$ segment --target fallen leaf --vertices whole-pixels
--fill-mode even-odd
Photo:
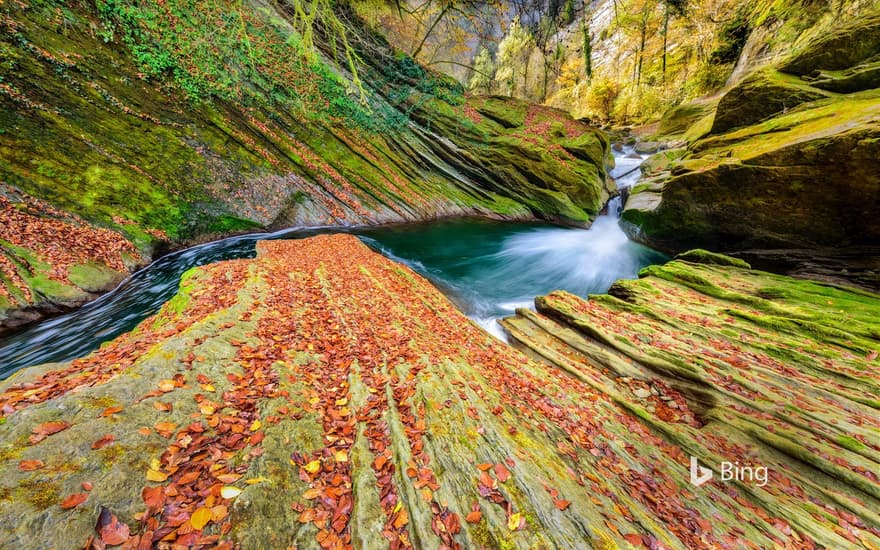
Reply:
[[[507,526],[509,530],[514,531],[518,530],[520,526],[521,514],[519,513],[513,513],[508,517]]]
[[[91,446],[92,450],[97,450],[102,448],[113,442],[115,440],[115,436],[112,434],[106,434],[94,442]]]
[[[88,498],[88,493],[78,493],[67,496],[61,503],[60,507],[65,510],[71,509],[76,507],[85,502]]]
[[[165,501],[165,497],[164,488],[160,486],[155,486],[153,487],[144,487],[142,490],[142,498],[148,509],[155,510],[161,509]]]
[[[92,483],[87,481],[82,481],[81,485],[84,491],[90,491],[94,488]]]
[[[113,407],[109,407],[105,409],[104,410],[101,415],[103,417],[111,416],[112,415],[122,411],[123,407],[119,406],[115,406]]]
[[[40,469],[46,465],[40,460],[36,459],[34,460],[23,460],[19,462],[19,470],[24,471],[32,471]]]
[[[191,515],[190,522],[195,530],[202,530],[212,519],[212,510],[206,507],[200,507]]]
[[[162,472],[157,470],[152,469],[148,469],[146,475],[146,476],[149,481],[160,482],[164,482],[168,478],[168,474]]]
[[[318,472],[321,468],[321,462],[318,460],[313,460],[302,467],[309,473],[313,474]]]
[[[553,500],[555,505],[558,510],[563,511],[567,509],[570,505],[570,501],[566,500],[559,499],[557,500]]]
[[[99,516],[96,529],[102,541],[107,545],[113,546],[122,544],[128,540],[130,533],[128,525],[119,521],[107,508],[102,507]]]
[[[504,464],[498,463],[494,467],[495,474],[499,482],[505,483],[510,477],[510,472]]]
[[[228,509],[226,505],[218,505],[211,508],[211,517],[213,522],[219,522],[226,518],[228,514]]]
[[[471,523],[476,523],[480,522],[482,517],[482,513],[480,510],[476,510],[469,513],[465,518],[466,522]]]
[[[177,427],[177,425],[173,423],[169,422],[158,422],[153,426],[158,434],[166,438],[170,438],[173,434]]]
[[[243,491],[237,487],[231,486],[225,486],[221,488],[221,497],[225,499],[231,499],[236,497]]]

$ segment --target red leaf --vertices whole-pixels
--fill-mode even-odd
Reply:
[[[506,466],[500,463],[497,463],[494,468],[496,476],[499,482],[505,483],[510,477],[510,473]]]

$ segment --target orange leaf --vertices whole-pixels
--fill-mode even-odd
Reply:
[[[100,438],[93,443],[91,447],[94,450],[100,449],[106,446],[111,443],[115,440],[115,436],[112,434],[106,434]]]
[[[494,470],[498,481],[503,483],[507,481],[510,477],[510,472],[504,464],[499,463],[494,466]]]
[[[226,505],[218,505],[211,508],[211,513],[212,521],[219,522],[226,518],[228,514],[228,509]]]
[[[162,486],[155,486],[153,487],[144,487],[142,490],[142,498],[147,507],[152,510],[157,510],[161,509],[165,501],[165,494]]]
[[[563,511],[567,509],[570,505],[570,501],[559,499],[553,501],[558,510]]]
[[[78,493],[67,496],[61,503],[60,507],[65,510],[74,508],[85,502],[88,498],[88,493]]]
[[[130,534],[128,525],[121,522],[106,508],[102,507],[96,527],[98,533],[104,543],[111,546],[122,544],[128,540]]]
[[[477,523],[481,521],[482,515],[481,510],[477,510],[469,513],[465,518],[466,522],[471,523]]]
[[[46,465],[40,460],[23,460],[19,462],[19,470],[24,471],[32,471],[40,469]]]
[[[162,436],[166,438],[170,438],[174,431],[176,430],[177,426],[176,424],[169,422],[157,422],[154,426],[155,430]]]
[[[103,417],[111,416],[112,415],[122,411],[123,407],[119,406],[115,406],[113,407],[109,407],[105,409],[104,410],[101,415]]]

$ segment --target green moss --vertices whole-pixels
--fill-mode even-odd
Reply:
[[[119,444],[114,443],[94,452],[96,452],[99,456],[103,469],[111,469],[116,463],[126,455],[126,450]]]
[[[105,290],[120,279],[121,274],[113,270],[102,264],[95,262],[88,262],[90,263],[74,265],[68,269],[68,279],[76,286],[88,292],[99,292]]]
[[[867,446],[853,437],[840,435],[834,440],[840,445],[845,448],[854,452],[861,452],[867,449]]]
[[[710,265],[731,266],[746,269],[751,269],[751,266],[743,260],[701,249],[695,249],[677,255],[674,259],[695,263]]]
[[[59,484],[53,482],[31,478],[21,481],[13,492],[13,500],[22,500],[31,504],[35,509],[44,510],[57,504],[61,500]]]

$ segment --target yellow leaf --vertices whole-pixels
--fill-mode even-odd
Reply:
[[[259,420],[255,420],[250,427],[250,431],[255,431],[259,430],[262,425],[261,421]]]
[[[190,521],[194,529],[199,530],[203,529],[212,519],[212,510],[206,507],[201,507],[192,514]]]
[[[225,486],[221,488],[221,497],[225,499],[231,499],[236,497],[243,491],[237,487],[231,486]]]
[[[217,522],[225,519],[228,514],[227,506],[223,505],[217,505],[219,506],[214,506],[211,510],[212,521]]]
[[[159,460],[156,458],[152,458],[150,462],[150,469],[157,470],[161,469],[161,464]]]
[[[348,401],[348,399],[346,398],[342,398],[337,400],[336,399],[335,404],[338,406],[343,406],[347,405]]]
[[[146,476],[149,481],[160,482],[164,482],[168,478],[168,474],[166,474],[160,471],[152,469],[148,469],[146,475]]]
[[[344,450],[339,450],[334,453],[335,462],[344,463],[348,461],[348,457],[346,451]]]
[[[214,406],[206,403],[202,403],[199,407],[202,414],[207,416],[213,414],[216,410]]]
[[[261,476],[259,477],[245,480],[245,483],[249,485],[259,484],[264,482],[269,481],[269,479]]]
[[[399,499],[398,501],[392,512],[392,514],[396,513],[401,510],[402,506],[402,503]]]
[[[213,385],[209,384],[202,384],[201,387],[204,391],[210,392],[214,392],[215,391],[215,387]]]
[[[314,460],[304,465],[304,469],[308,472],[313,474],[318,472],[321,468],[321,462],[318,460]]]
[[[160,391],[165,392],[169,392],[175,389],[175,380],[165,379],[159,382],[159,386]]]
[[[521,513],[514,513],[509,516],[507,524],[509,530],[514,531],[518,530],[520,525],[521,519]]]

